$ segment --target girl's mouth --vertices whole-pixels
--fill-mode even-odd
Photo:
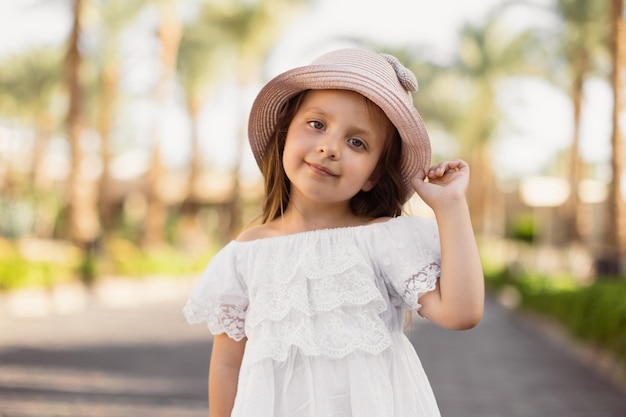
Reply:
[[[338,175],[336,174],[327,168],[324,167],[320,165],[311,163],[307,163],[307,164],[314,173],[318,175],[322,176],[333,177]]]

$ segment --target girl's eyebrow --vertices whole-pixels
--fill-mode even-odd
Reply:
[[[329,117],[329,115],[326,111],[321,108],[317,107],[309,107],[303,106],[303,111],[306,113],[315,113],[325,117]]]

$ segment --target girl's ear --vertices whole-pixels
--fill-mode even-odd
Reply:
[[[374,187],[376,183],[376,181],[370,178],[364,185],[362,188],[362,191],[367,192],[371,191]]]
[[[361,190],[365,192],[368,192],[372,190],[376,185],[381,178],[382,176],[382,168],[379,162],[379,164],[366,182],[363,186]]]

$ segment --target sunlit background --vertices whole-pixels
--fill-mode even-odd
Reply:
[[[385,0],[1,0],[0,5],[0,293],[27,302],[20,294],[42,293],[27,305],[6,302],[2,309],[13,314],[48,314],[84,309],[88,300],[71,305],[72,296],[108,289],[112,282],[152,277],[174,281],[197,276],[212,255],[258,215],[263,191],[260,174],[246,141],[247,114],[253,99],[264,83],[284,70],[306,64],[324,52],[343,47],[363,47],[394,54],[417,75],[419,90],[413,98],[431,134],[434,161],[461,157],[471,164],[472,176],[468,197],[489,288],[505,304],[514,307],[522,304],[558,317],[573,309],[558,297],[595,287],[594,301],[611,306],[611,325],[598,342],[626,362],[626,291],[624,269],[626,254],[626,175],[624,169],[624,112],[625,32],[622,0],[531,0],[527,1]],[[412,214],[431,215],[416,196],[406,208]],[[63,288],[72,288],[68,297],[42,302]],[[112,298],[123,304],[124,293],[114,292]],[[566,324],[581,334],[578,321]]]

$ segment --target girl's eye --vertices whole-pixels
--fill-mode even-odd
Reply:
[[[348,143],[352,146],[356,148],[361,149],[365,148],[365,145],[363,141],[357,138],[350,138],[349,140],[348,138]]]
[[[324,129],[324,125],[322,122],[315,120],[309,122],[309,125],[313,128],[317,130],[322,130]]]

